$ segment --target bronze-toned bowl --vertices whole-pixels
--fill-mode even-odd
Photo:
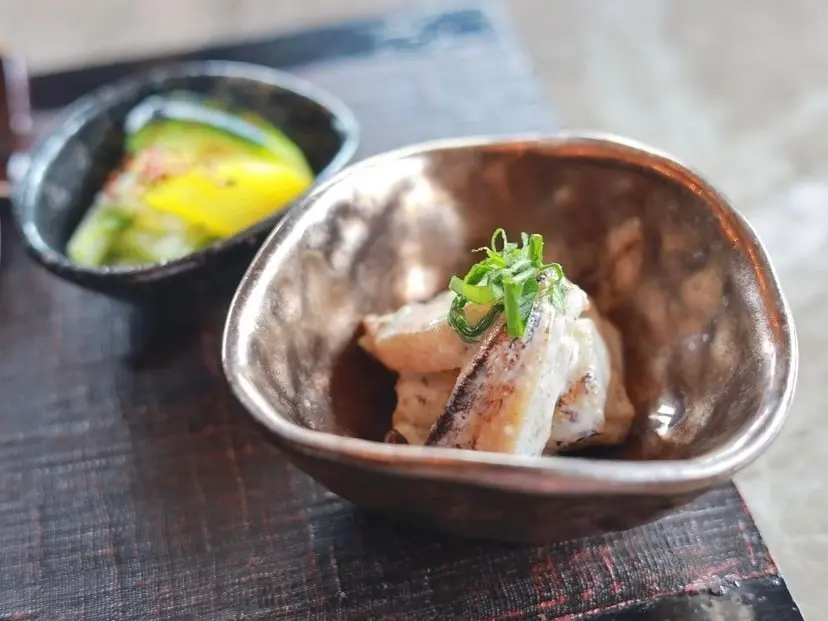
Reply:
[[[798,359],[793,320],[769,260],[751,228],[708,183],[673,159],[647,147],[609,136],[565,134],[546,138],[467,139],[433,142],[377,156],[348,168],[312,193],[269,237],[239,286],[226,324],[223,358],[225,371],[235,394],[296,464],[322,484],[356,504],[418,518],[445,531],[471,537],[538,542],[627,528],[654,518],[730,477],[760,455],[780,431],[793,395]],[[390,311],[411,300],[428,298],[474,262],[469,250],[487,244],[492,231],[501,225],[514,237],[522,231],[543,233],[547,241],[547,258],[561,261],[569,277],[586,289],[625,336],[626,384],[638,416],[628,443],[615,450],[568,456],[529,458],[490,453],[380,443],[394,407],[393,375],[360,351],[354,340],[364,314]]]

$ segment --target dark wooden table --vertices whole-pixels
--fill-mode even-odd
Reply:
[[[0,282],[0,620],[101,619],[566,619],[573,620],[760,619],[787,621],[801,618],[738,492],[731,484],[712,491],[684,510],[633,531],[536,548],[456,540],[407,528],[357,510],[291,467],[263,438],[228,392],[219,365],[219,337],[225,307],[214,308],[205,321],[168,325],[57,280],[27,260],[4,214]],[[353,107],[364,127],[362,155],[424,139],[468,134],[550,130],[556,125],[534,84],[530,67],[498,4],[438,14],[414,13],[193,53],[184,56],[235,59],[287,67],[333,91]],[[42,111],[60,107],[87,90],[127,72],[165,59],[150,60],[38,77],[32,83],[32,103]]]

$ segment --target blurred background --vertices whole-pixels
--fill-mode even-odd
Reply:
[[[824,329],[828,287],[823,280],[828,266],[828,37],[828,5],[818,0],[748,0],[677,2],[632,0],[598,3],[575,0],[514,0],[506,3],[516,32],[534,65],[542,91],[562,127],[605,130],[639,139],[672,153],[701,172],[726,193],[756,227],[775,262],[796,318],[802,354],[798,392],[790,422],[771,452],[739,479],[739,484],[798,601],[806,611],[817,609],[828,571],[828,452],[824,448],[828,433],[821,380],[828,378],[828,364],[822,353],[828,344],[828,332]],[[414,0],[303,0],[296,3],[255,0],[0,0],[0,45],[25,57],[32,74],[274,34],[296,28],[382,13],[401,6],[422,6]],[[431,2],[452,7],[457,2]]]

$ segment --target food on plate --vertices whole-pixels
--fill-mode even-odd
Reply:
[[[67,255],[77,264],[92,267],[143,264],[175,259],[240,232],[284,208],[312,185],[314,175],[300,148],[278,129],[257,116],[225,109],[193,94],[175,93],[168,96],[154,95],[144,100],[130,111],[125,121],[125,154],[117,169],[112,173],[75,230],[67,245]]]
[[[522,234],[520,245],[509,241],[501,228],[494,234],[490,247],[480,249],[487,256],[472,267],[464,278],[452,277],[449,288],[428,301],[409,304],[387,315],[367,315],[359,345],[399,375],[396,386],[397,400],[388,441],[535,456],[571,450],[590,445],[617,445],[626,439],[635,413],[625,389],[621,336],[615,327],[600,315],[587,294],[565,277],[560,264],[544,262],[542,236]]]

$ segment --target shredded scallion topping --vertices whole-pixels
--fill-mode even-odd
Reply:
[[[512,338],[522,337],[540,290],[538,276],[549,273],[550,277],[543,289],[555,306],[561,310],[565,303],[566,289],[563,270],[559,263],[543,263],[543,237],[538,234],[521,233],[521,245],[508,241],[505,231],[500,227],[493,233],[490,247],[479,248],[474,252],[486,252],[486,258],[472,266],[464,278],[452,276],[449,287],[454,294],[447,321],[464,341],[473,342],[479,339],[492,324],[500,313],[504,313],[508,336]],[[469,303],[491,307],[488,312],[477,324],[470,325],[465,314],[465,308]]]

